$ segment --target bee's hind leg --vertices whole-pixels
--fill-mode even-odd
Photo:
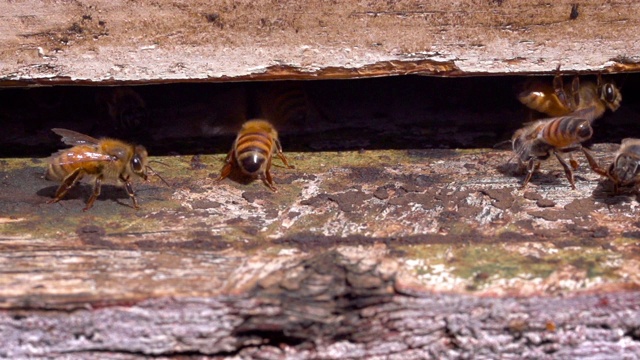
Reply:
[[[55,203],[61,200],[67,193],[83,176],[82,169],[79,168],[74,171],[65,177],[63,181],[60,186],[59,186],[53,199],[46,202],[48,203]]]
[[[233,168],[233,164],[237,163],[236,162],[233,149],[231,150],[225,159],[225,164],[223,167],[219,176],[216,180],[217,182],[221,181],[227,177],[231,174]]]
[[[131,182],[130,182],[128,176],[125,180],[125,178],[121,176],[120,179],[124,184],[125,189],[127,193],[131,199],[133,203],[133,207],[137,210],[140,208],[138,204],[137,199],[133,190]]]
[[[279,158],[280,158],[287,168],[293,169],[295,167],[289,164],[286,157],[285,157],[283,153],[282,148],[280,141],[276,139],[275,144],[276,142],[276,153]]]
[[[264,184],[272,190],[272,191],[277,192],[277,188],[274,186],[273,179],[270,172],[271,163],[271,159],[269,159],[266,168],[265,172],[261,177],[262,180]]]
[[[86,207],[82,211],[86,211],[90,209],[97,198],[100,194],[101,190],[101,186],[102,176],[98,176],[95,180],[92,194],[88,201]]]
[[[563,167],[565,172],[565,174],[571,185],[572,189],[576,189],[573,173],[570,167],[564,160],[557,152],[554,152],[554,154],[560,163]]]
[[[530,159],[526,167],[527,173],[522,185],[521,184],[521,189],[524,189],[527,185],[529,183],[534,171],[538,169],[539,165],[534,159]]]

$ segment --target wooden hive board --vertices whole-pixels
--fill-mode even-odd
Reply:
[[[640,4],[631,0],[610,2],[592,1],[472,1],[452,2],[443,0],[426,3],[420,1],[364,2],[341,3],[314,1],[275,4],[270,1],[219,2],[197,1],[186,2],[140,1],[134,4],[106,1],[58,2],[37,6],[29,2],[6,2],[0,5],[2,16],[0,36],[0,78],[7,82],[22,81],[51,83],[108,82],[221,81],[239,79],[296,78],[342,78],[414,73],[446,75],[458,75],[550,72],[559,64],[569,71],[636,70],[639,52],[636,30],[640,24]],[[576,17],[572,19],[573,4],[578,4]]]
[[[124,190],[106,186],[92,210],[81,212],[90,190],[83,185],[58,204],[46,204],[58,186],[41,177],[47,165],[44,156],[62,145],[49,129],[60,125],[89,133],[100,116],[86,109],[103,89],[67,87],[34,90],[4,89],[0,94],[11,101],[0,113],[7,125],[1,139],[0,180],[0,358],[44,357],[133,359],[151,357],[206,356],[212,358],[562,358],[639,356],[640,352],[640,253],[637,193],[629,191],[613,197],[610,184],[582,166],[577,171],[577,189],[571,191],[557,162],[545,162],[527,189],[521,189],[511,151],[490,148],[518,128],[526,113],[513,98],[512,86],[520,79],[376,79],[355,83],[315,82],[311,90],[325,93],[324,106],[339,113],[331,120],[305,129],[281,127],[285,152],[296,168],[273,167],[278,194],[260,184],[236,178],[215,182],[238,121],[236,94],[269,85],[251,83],[139,86],[156,122],[148,146],[170,188],[156,180],[134,183],[142,208],[134,211]],[[351,78],[411,74],[454,76],[551,73],[559,63],[568,72],[635,72],[640,5],[633,1],[579,2],[577,18],[571,20],[572,2],[497,1],[429,2],[408,1],[336,4],[330,1],[288,2],[58,2],[35,7],[31,2],[0,3],[0,78],[5,86],[149,84],[171,82],[222,82],[246,80]],[[628,77],[623,107],[597,124],[596,160],[608,164],[621,136],[633,136],[638,115],[634,74]],[[219,122],[212,110],[223,107],[228,120]],[[185,91],[197,100],[176,96]]]

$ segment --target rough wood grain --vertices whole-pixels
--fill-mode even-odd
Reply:
[[[593,0],[578,2],[577,17],[572,19],[572,1],[540,1],[518,0],[492,1],[423,1],[357,2],[314,1],[278,3],[270,1],[224,1],[212,3],[207,1],[139,1],[135,2],[92,0],[88,1],[42,3],[33,1],[3,2],[0,7],[0,78],[5,85],[20,81],[49,84],[79,82],[110,82],[215,81],[270,78],[341,78],[415,73],[445,75],[460,75],[498,73],[530,73],[551,72],[559,63],[568,71],[621,71],[637,69],[639,46],[636,30],[640,24],[640,4],[632,0],[605,2]]]
[[[396,268],[388,261],[379,262],[375,249],[362,255],[352,251],[330,251],[284,267],[265,278],[248,293],[215,298],[179,297],[146,300],[129,306],[77,309],[67,312],[41,312],[13,310],[0,313],[0,355],[7,358],[64,356],[71,359],[98,356],[109,359],[134,358],[149,356],[209,355],[213,358],[259,358],[280,359],[303,358],[348,359],[501,358],[512,359],[565,358],[634,358],[640,355],[640,305],[637,292],[619,294],[583,295],[567,298],[499,298],[413,292],[408,294],[397,277]]]
[[[637,222],[628,216],[636,201],[597,192],[598,177],[582,170],[577,190],[571,191],[551,162],[526,191],[518,190],[519,177],[497,171],[510,155],[502,150],[464,151],[440,150],[290,154],[298,169],[274,169],[280,192],[274,195],[257,182],[247,185],[226,181],[219,185],[209,176],[223,156],[200,158],[205,168],[193,168],[189,157],[161,158],[171,169],[172,190],[158,184],[137,185],[143,209],[129,209],[125,192],[109,188],[90,212],[82,213],[82,191],[60,204],[44,204],[55,188],[37,176],[43,167],[28,160],[5,160],[3,187],[13,191],[2,198],[0,336],[3,357],[66,355],[78,358],[94,356],[135,358],[144,355],[233,355],[239,358],[269,354],[269,358],[321,358],[526,357],[637,356],[640,352],[638,329],[640,322]],[[551,200],[555,206],[539,205],[539,198]],[[597,158],[602,161],[607,151],[600,150]],[[358,185],[344,189],[346,182]]]
[[[0,159],[0,356],[8,358],[42,357],[135,359],[147,357],[324,358],[520,358],[633,357],[638,355],[640,239],[637,193],[629,189],[618,195],[611,194],[611,184],[589,171],[578,155],[577,190],[571,190],[557,161],[546,161],[525,190],[510,151],[490,147],[509,136],[529,115],[514,98],[513,88],[523,78],[466,78],[400,77],[346,81],[303,82],[326,119],[300,122],[276,119],[285,151],[295,170],[275,165],[272,170],[279,191],[275,194],[258,182],[236,177],[215,182],[239,121],[237,94],[263,94],[288,83],[199,84],[136,87],[154,121],[142,141],[162,164],[152,164],[172,186],[157,181],[134,184],[142,209],[134,211],[124,190],[105,185],[92,211],[82,212],[91,187],[79,185],[60,203],[48,204],[58,184],[42,179],[48,154],[63,146],[49,128],[62,126],[99,136],[100,131],[118,132],[95,100],[109,88],[65,87],[1,90],[8,103],[0,112],[6,126],[0,136],[3,154],[11,150],[12,158]],[[622,136],[637,136],[638,103],[633,74],[625,84],[623,106],[594,124],[593,150],[599,163],[609,163]]]

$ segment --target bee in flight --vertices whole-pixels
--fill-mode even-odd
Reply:
[[[605,170],[598,166],[593,167],[595,172],[610,179],[613,183],[614,187],[614,193],[618,193],[620,187],[635,186],[640,183],[640,139],[628,138],[622,140],[621,145],[609,167]]]
[[[114,183],[120,186],[124,186],[127,193],[132,200],[134,209],[139,208],[135,194],[132,188],[131,179],[136,176],[147,181],[147,171],[150,170],[168,185],[163,179],[148,166],[148,155],[146,149],[140,145],[132,145],[122,141],[108,138],[98,139],[67,129],[53,128],[53,132],[61,136],[64,143],[73,146],[52,154],[45,178],[49,180],[62,182],[57,190],[54,198],[46,203],[54,203],[60,201],[77,182],[86,176],[94,179],[93,192],[83,211],[89,210],[100,194],[102,182]]]
[[[589,151],[583,148],[581,143],[591,138],[593,132],[590,122],[587,118],[579,116],[582,112],[590,110],[583,110],[573,115],[538,120],[516,131],[512,137],[512,146],[521,167],[526,168],[527,174],[522,184],[522,188],[526,187],[531,178],[533,173],[539,166],[541,160],[546,160],[553,154],[564,168],[565,174],[574,190],[575,185],[572,168],[577,169],[576,161],[571,161],[571,168],[559,154],[581,150],[593,169],[596,163]]]
[[[283,126],[290,128],[305,130],[315,125],[318,121],[327,120],[326,115],[313,99],[304,83],[299,81],[283,81],[279,82],[269,82],[262,84],[250,94],[255,100],[256,109],[251,109],[250,116],[267,119],[280,128]]]
[[[135,133],[143,131],[148,124],[149,120],[145,102],[141,96],[135,91],[128,87],[118,87],[99,92],[96,96],[96,102],[108,111],[110,123],[113,129],[119,132],[131,132]]]
[[[237,166],[243,174],[254,178],[260,178],[266,186],[275,192],[276,191],[270,171],[271,164],[274,153],[279,157],[288,168],[293,168],[288,162],[282,151],[282,147],[278,138],[278,134],[274,127],[267,121],[258,119],[259,120],[250,120],[244,123],[235,140],[231,150],[228,154],[225,160],[225,164],[218,179],[220,181],[229,176],[234,166]]]
[[[571,85],[565,86],[560,73],[560,66],[558,66],[552,85],[535,80],[529,81],[525,84],[524,89],[518,96],[518,100],[529,108],[552,117],[567,116],[574,112],[585,110],[581,115],[591,122],[601,117],[607,109],[615,112],[619,107],[623,97],[618,87],[612,82],[604,82],[601,75],[598,75],[596,84],[590,81],[580,82],[578,75],[574,77]]]

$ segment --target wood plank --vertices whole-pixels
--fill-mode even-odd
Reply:
[[[345,78],[415,73],[454,76],[459,75],[551,72],[559,63],[568,71],[637,71],[639,47],[635,30],[640,24],[640,4],[632,0],[609,2],[591,0],[578,2],[577,17],[572,18],[572,1],[533,1],[525,0],[468,2],[432,1],[428,3],[412,0],[370,4],[362,2],[336,3],[316,0],[273,5],[271,1],[222,2],[192,1],[185,3],[166,1],[138,1],[134,4],[122,1],[91,0],[80,2],[3,2],[0,7],[0,79],[4,85],[34,83],[55,84],[93,82],[110,83],[119,82],[216,81],[285,78]]]
[[[0,110],[6,128],[0,135],[1,152],[11,157],[0,159],[0,358],[46,357],[135,359],[151,356],[162,358],[186,356],[299,358],[454,357],[530,358],[631,357],[638,353],[640,310],[637,192],[611,193],[611,184],[590,171],[578,154],[577,190],[570,188],[557,161],[546,161],[524,191],[511,150],[491,147],[507,138],[531,116],[514,98],[514,90],[524,77],[473,78],[398,77],[342,81],[242,83],[238,84],[179,84],[135,87],[146,106],[141,109],[151,120],[134,129],[126,129],[95,101],[120,88],[64,87],[1,90],[8,104]],[[91,188],[84,183],[58,204],[47,204],[59,184],[42,179],[48,154],[64,146],[50,128],[65,127],[98,136],[104,133],[139,138],[158,162],[151,165],[171,184],[170,188],[153,176],[150,182],[133,183],[142,209],[135,211],[124,189],[106,186],[92,210],[82,212]],[[295,169],[284,168],[277,159],[272,170],[279,192],[273,193],[261,183],[234,176],[221,182],[215,181],[247,108],[258,106],[264,114],[293,83],[305,96],[304,119],[274,117],[286,154]],[[620,138],[637,134],[637,76],[610,78],[625,80],[623,107],[594,122],[593,150],[599,163],[610,164]]]
[[[606,184],[582,168],[576,190],[570,190],[557,164],[549,162],[528,190],[519,190],[519,179],[503,167],[511,154],[494,150],[391,150],[387,151],[289,154],[297,169],[273,169],[280,191],[274,194],[257,182],[245,185],[226,180],[218,185],[213,178],[223,156],[202,156],[203,169],[192,169],[190,156],[160,158],[172,171],[165,175],[174,187],[167,188],[157,181],[136,186],[143,209],[134,211],[123,190],[105,188],[104,195],[89,212],[81,212],[87,191],[79,191],[60,204],[44,204],[56,187],[40,178],[44,164],[28,160],[5,160],[3,180],[3,206],[0,268],[2,346],[7,357],[47,354],[95,355],[106,351],[113,354],[255,354],[267,348],[277,359],[292,354],[333,358],[399,354],[406,356],[481,354],[491,356],[556,354],[562,356],[629,354],[640,351],[637,331],[640,319],[637,225],[632,213],[635,201],[627,195],[615,197],[606,194]],[[574,336],[587,336],[591,341],[572,343]],[[606,148],[598,152],[600,161],[607,156]],[[538,200],[553,201],[552,208]]]

